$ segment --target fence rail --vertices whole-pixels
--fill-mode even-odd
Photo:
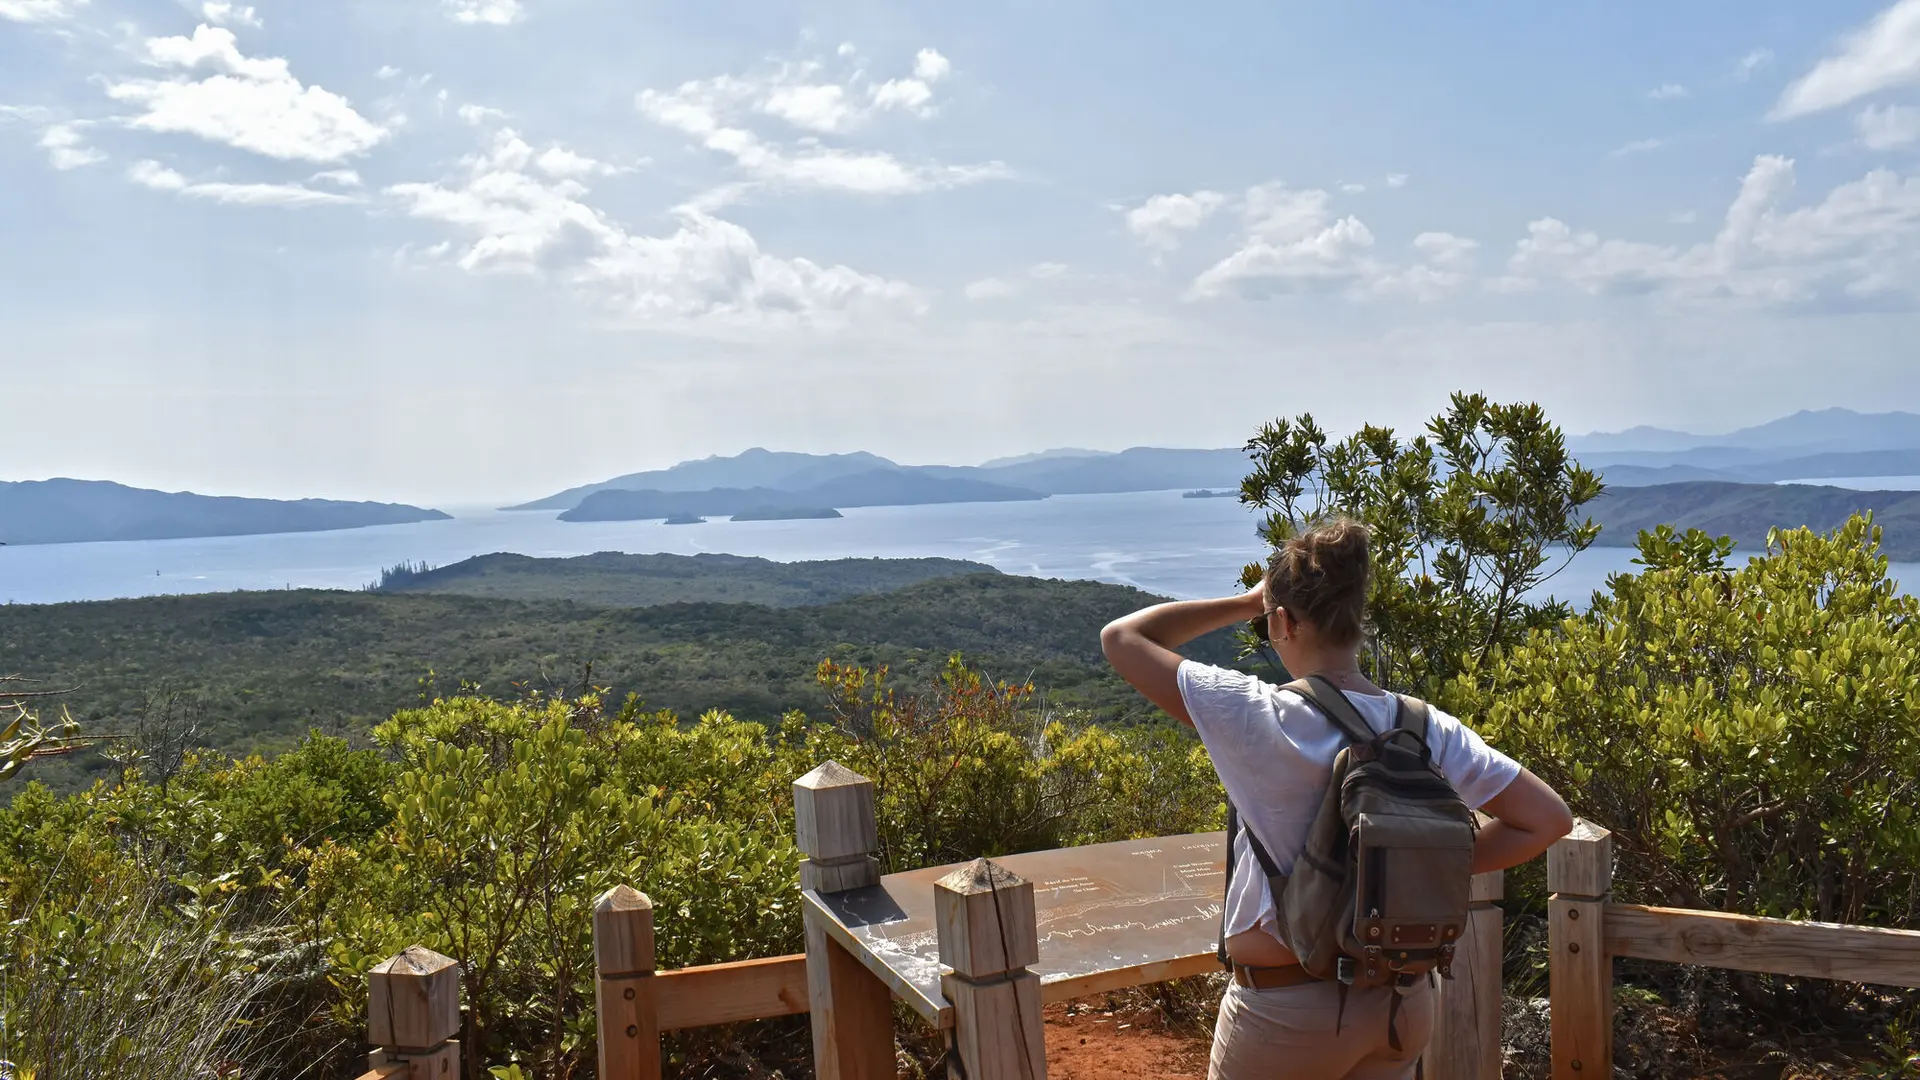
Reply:
[[[1604,1080],[1612,1075],[1613,959],[1623,957],[1786,975],[1920,988],[1920,931],[1882,929],[1613,903],[1611,833],[1578,820],[1573,831],[1548,852],[1551,1056],[1553,1080]],[[598,898],[594,918],[600,1080],[661,1080],[662,1032],[810,1014],[818,1080],[862,1080],[893,1076],[892,988],[817,917],[807,920],[807,953],[656,972],[651,902],[641,893],[622,885]],[[941,879],[935,887],[944,996],[960,1068],[970,1080],[1045,1080],[1039,1011],[1040,1005],[1219,970],[1211,949],[1044,983],[1026,967],[1036,959],[1033,886],[983,859]],[[416,946],[374,968],[369,980],[369,1039],[375,1046],[361,1080],[451,1080],[460,1075],[460,982],[456,961]],[[1502,875],[1476,876],[1469,930],[1460,947],[1424,1064],[1432,1080],[1497,1080],[1501,1074]],[[834,765],[795,785],[801,844],[808,857],[801,883],[830,892],[877,883],[869,782]]]
[[[1549,850],[1551,1045],[1553,1080],[1586,1080],[1609,1077],[1612,1069],[1613,959],[1623,957],[1779,975],[1920,988],[1920,932],[1767,918],[1729,913],[1612,903],[1612,834],[1590,823],[1577,821],[1575,831]]]

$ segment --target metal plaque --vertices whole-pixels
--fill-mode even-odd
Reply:
[[[1034,885],[1040,960],[1029,969],[1040,976],[1043,986],[1070,982],[1094,990],[1151,980],[1128,978],[1137,970],[1213,954],[1220,926],[1224,880],[1224,833],[1215,832],[1118,842],[1011,855],[992,860]],[[952,1014],[941,992],[934,914],[934,884],[960,863],[883,876],[878,886],[822,895],[807,892],[806,903],[829,918],[828,930],[930,1022],[948,1027]]]

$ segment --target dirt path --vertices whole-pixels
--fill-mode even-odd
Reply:
[[[1205,1080],[1210,1042],[1202,1036],[1168,1031],[1153,1011],[1128,1012],[1109,1009],[1095,1000],[1049,1005],[1044,1011],[1048,1080],[1112,1080],[1135,1077],[1161,1077],[1173,1080]]]

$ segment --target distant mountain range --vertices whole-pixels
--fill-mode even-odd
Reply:
[[[44,481],[0,482],[0,544],[16,545],[100,541],[145,540],[332,530],[446,519],[440,511],[399,504],[304,499],[293,501],[207,496],[186,492],[168,493],[109,482],[54,479]]]
[[[573,488],[508,510],[564,510],[563,520],[606,520],[663,517],[678,513],[722,515],[768,506],[834,508],[1043,498],[1051,495],[1125,492],[1239,485],[1249,464],[1242,450],[1135,448],[1118,453],[1065,449],[992,461],[980,466],[907,466],[869,453],[813,455],[754,448],[737,455],[685,462],[667,469],[629,474]]]
[[[1902,412],[1867,414],[1838,408],[1801,412],[1771,422],[1720,435],[1702,435],[1644,426],[1617,433],[1598,433],[1568,439],[1569,448],[1582,463],[1600,472],[1613,487],[1708,481],[1760,483],[1827,478],[1863,478],[1920,475],[1920,415]]]

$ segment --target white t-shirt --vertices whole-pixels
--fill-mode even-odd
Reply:
[[[1333,760],[1348,741],[1327,717],[1297,694],[1248,674],[1183,660],[1177,675],[1182,699],[1243,824],[1257,835],[1281,872],[1288,873],[1299,854],[1330,783]],[[1491,747],[1455,717],[1430,706],[1429,744],[1435,764],[1469,808],[1477,809],[1498,795],[1521,772],[1518,763]],[[1234,871],[1226,895],[1226,934],[1230,936],[1258,927],[1278,938],[1276,906],[1265,877],[1243,833],[1234,838]],[[1371,695],[1345,691],[1347,698],[1375,732],[1386,732],[1397,722],[1397,699],[1389,694]]]

